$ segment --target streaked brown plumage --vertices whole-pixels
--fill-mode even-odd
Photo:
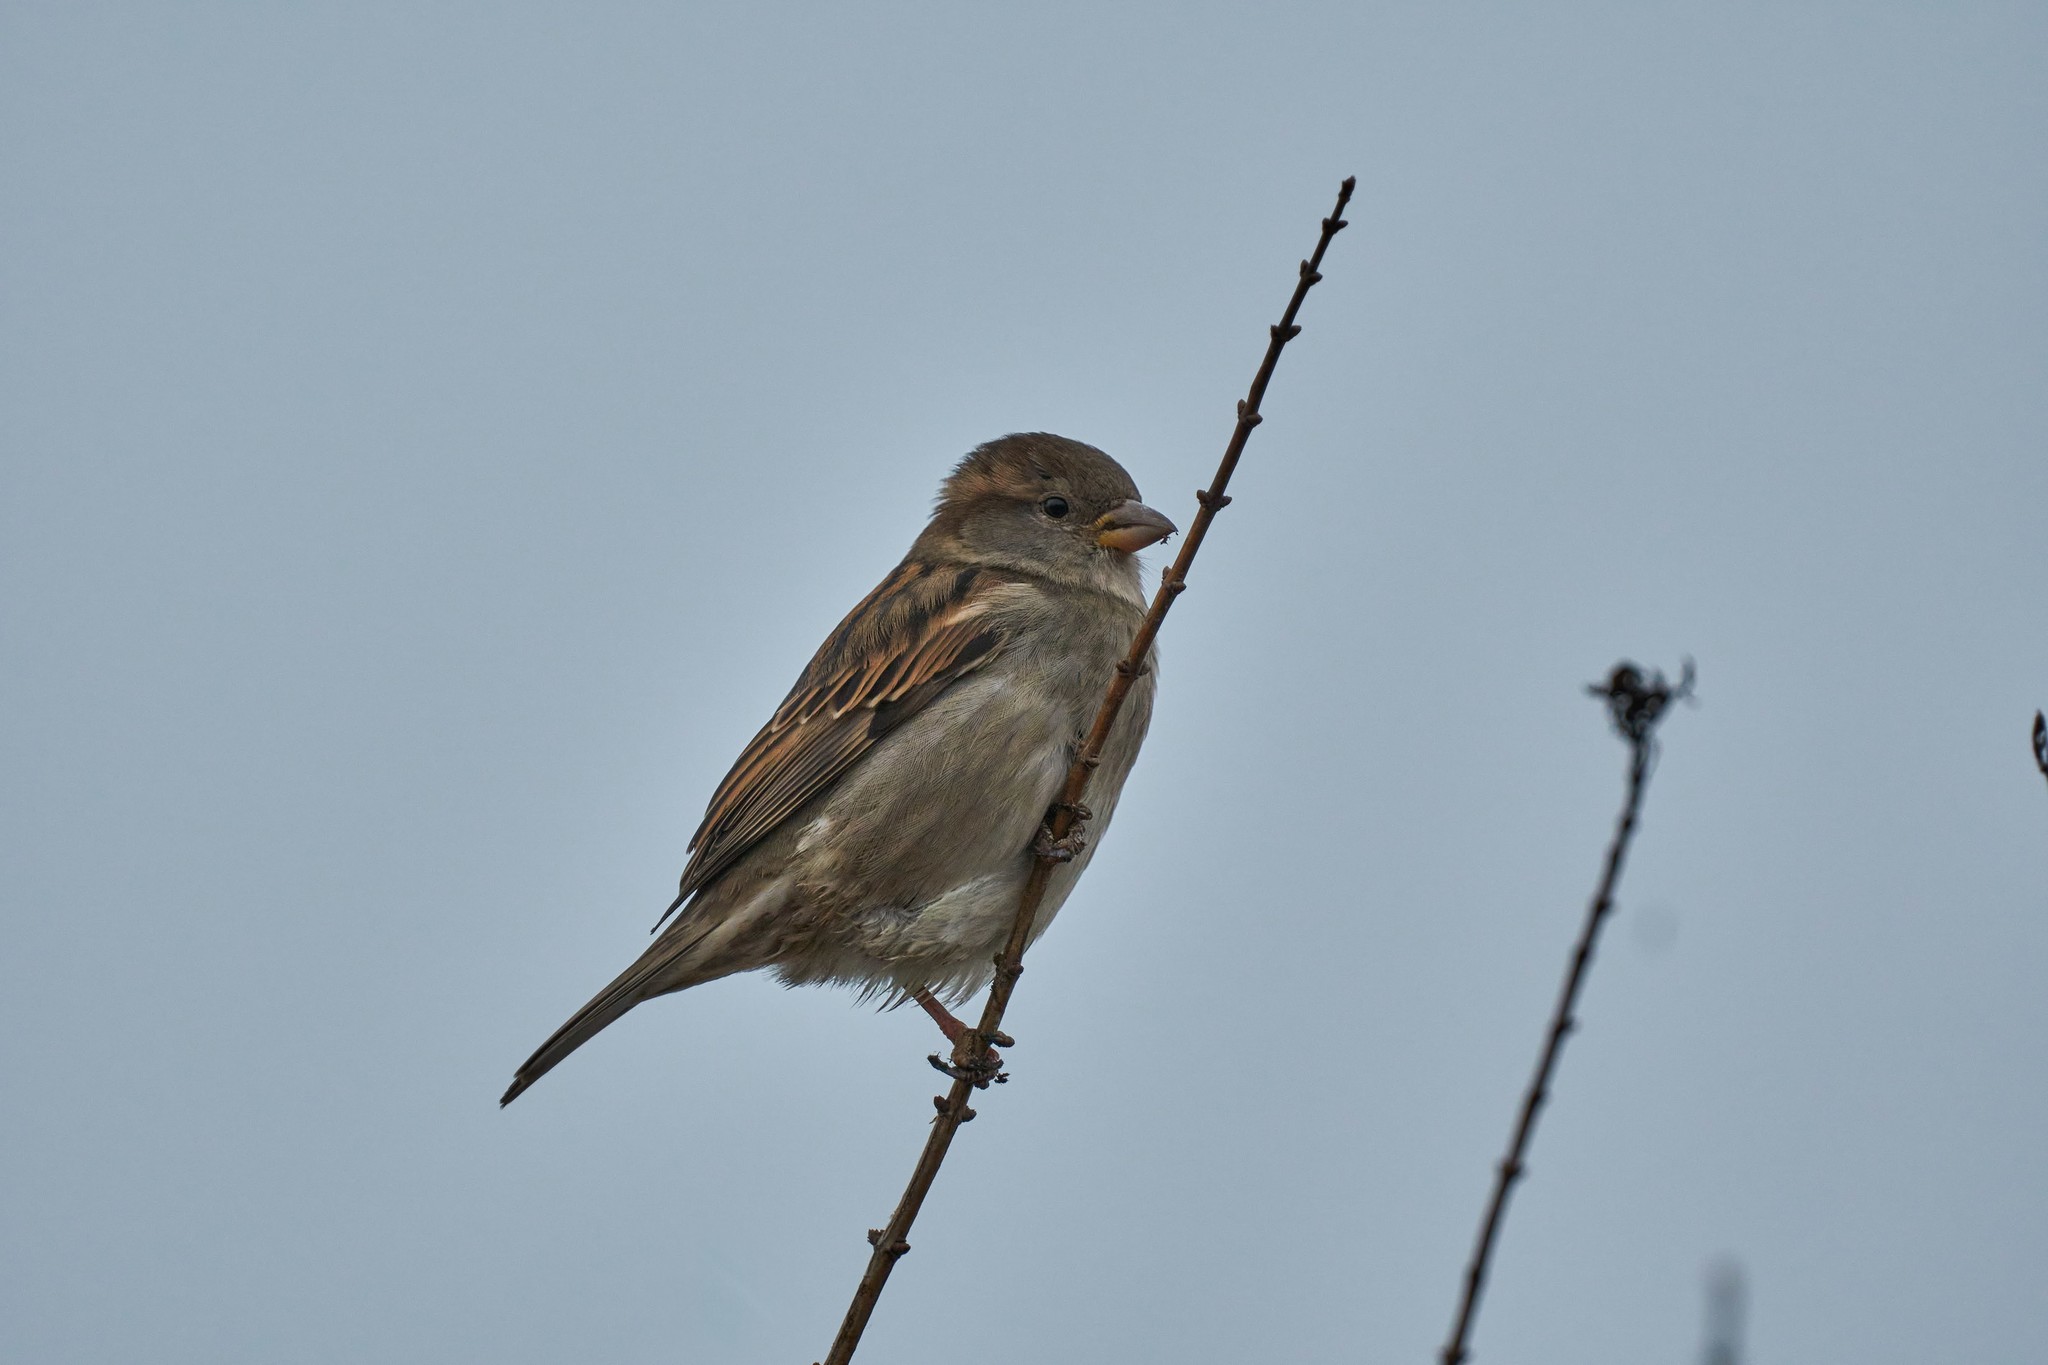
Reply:
[[[1144,608],[1134,551],[1172,532],[1171,523],[1141,503],[1125,470],[1096,448],[1042,433],[995,440],[967,456],[946,481],[933,517],[906,557],[828,637],[774,716],[749,744],[713,796],[663,928],[644,954],[564,1025],[520,1069],[501,1103],[507,1103],[581,1044],[642,1000],[738,972],[772,966],[787,984],[840,981],[896,1000],[928,991],[958,1001],[982,986],[1012,921],[1036,834],[1114,667],[1133,637]],[[1149,670],[1134,687],[1089,788],[1092,837],[1105,830],[1149,720],[1155,674]],[[1046,928],[1088,861],[1089,849],[1053,872],[1033,936]]]

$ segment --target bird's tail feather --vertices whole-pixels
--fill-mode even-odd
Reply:
[[[643,1000],[715,979],[731,970],[688,962],[697,943],[679,944],[672,941],[655,945],[552,1034],[518,1069],[511,1084],[500,1100],[501,1109],[574,1051]]]

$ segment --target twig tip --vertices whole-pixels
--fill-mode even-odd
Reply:
[[[1606,701],[1612,722],[1618,733],[1633,744],[1640,744],[1648,739],[1672,702],[1693,700],[1697,675],[1694,661],[1688,656],[1683,660],[1680,680],[1675,684],[1668,681],[1660,670],[1646,670],[1632,661],[1623,660],[1614,665],[1605,681],[1587,685],[1587,692]]]

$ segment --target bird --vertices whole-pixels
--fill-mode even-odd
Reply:
[[[985,986],[1013,925],[1024,884],[1048,834],[1046,822],[1114,670],[1129,650],[1146,610],[1137,552],[1177,532],[1173,522],[1143,502],[1128,472],[1100,448],[1043,432],[1011,434],[972,449],[946,476],[928,522],[903,559],[828,635],[783,701],[720,782],[692,839],[677,893],[645,951],[518,1067],[501,1107],[641,1002],[738,973],[770,969],[786,985],[838,983],[891,1007],[915,1000],[956,1043],[966,1028],[950,1011]],[[1106,831],[1149,724],[1157,680],[1156,658],[1148,655],[1107,738],[1087,791],[1090,839],[1057,849],[1031,939],[1050,925]]]

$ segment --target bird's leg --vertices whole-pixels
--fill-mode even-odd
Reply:
[[[913,987],[910,996],[934,1021],[954,1048],[950,1064],[944,1062],[935,1054],[928,1058],[934,1067],[957,1079],[968,1079],[982,1089],[992,1082],[1000,1083],[1007,1080],[1007,1074],[1000,1071],[1002,1057],[986,1041],[1011,1047],[1015,1041],[1000,1031],[993,1033],[984,1043],[971,1028],[948,1011],[926,987]],[[981,1043],[978,1057],[973,1047],[976,1043]]]
[[[952,1014],[927,988],[920,986],[912,988],[911,997],[936,1023],[949,1042],[957,1043],[969,1027]]]

